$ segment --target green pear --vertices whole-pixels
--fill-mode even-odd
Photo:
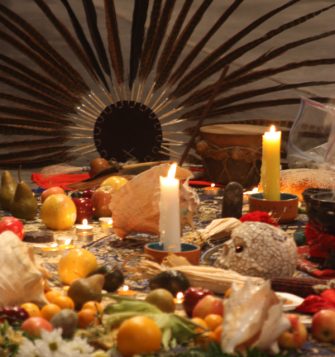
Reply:
[[[80,309],[82,305],[88,301],[101,301],[101,294],[105,279],[102,274],[96,274],[87,278],[83,278],[77,279],[72,283],[68,291],[68,295],[75,303],[76,307]]]
[[[37,201],[31,189],[20,177],[20,172],[19,175],[19,182],[17,185],[14,197],[11,204],[10,209],[11,212],[15,217],[27,220],[31,220],[35,218],[37,211],[38,206]]]
[[[11,203],[14,197],[17,184],[11,173],[8,171],[3,171],[1,179],[0,196],[0,203],[3,209],[8,211],[10,208]]]

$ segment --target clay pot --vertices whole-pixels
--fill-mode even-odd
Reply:
[[[194,244],[186,243],[181,243],[181,252],[174,252],[175,255],[182,256],[187,259],[190,263],[194,265],[198,265],[200,260],[200,247]],[[165,257],[172,253],[163,250],[163,245],[158,242],[152,242],[154,243],[149,243],[144,246],[144,252],[152,257],[157,263],[161,263]]]
[[[256,193],[249,196],[249,212],[258,211],[271,212],[273,218],[278,219],[278,223],[287,223],[291,222],[295,220],[298,214],[298,196],[292,194],[286,193],[281,193],[281,199],[278,201],[267,200],[263,198],[263,193]]]

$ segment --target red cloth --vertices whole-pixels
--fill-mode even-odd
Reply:
[[[36,183],[39,186],[45,189],[55,186],[59,186],[66,190],[67,190],[71,189],[67,186],[69,185],[78,182],[82,181],[89,178],[89,174],[88,173],[78,174],[66,174],[47,176],[44,175],[39,173],[33,173],[31,177],[32,181]]]
[[[277,222],[269,213],[261,211],[255,211],[242,215],[242,217],[240,219],[241,222],[251,221],[267,223],[275,226],[279,226]]]
[[[311,257],[318,258],[326,258],[329,256],[329,252],[333,250],[335,251],[335,236],[333,235],[322,232],[315,224],[307,223],[305,230],[305,235],[307,243],[309,246],[310,250],[309,252]]]
[[[307,246],[301,246],[297,248],[298,256],[298,262],[297,266],[298,270],[303,271],[315,277],[322,279],[330,279],[335,278],[335,270],[331,269],[321,269],[318,263],[313,262],[309,260],[311,255],[310,254],[310,247],[306,245]]]
[[[296,311],[302,313],[308,313],[313,314],[321,310],[326,309],[335,309],[335,289],[328,289],[324,291],[319,295],[310,295],[304,299],[303,303],[296,308]]]

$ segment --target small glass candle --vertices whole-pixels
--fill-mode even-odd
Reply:
[[[130,290],[128,285],[124,285],[117,290],[117,294],[120,296],[133,296],[137,294],[136,291],[132,290]]]
[[[76,234],[78,239],[83,241],[88,242],[92,241],[94,236],[93,231],[93,226],[88,224],[88,223],[87,219],[84,219],[81,224],[76,225]]]
[[[215,196],[217,195],[219,191],[219,187],[216,186],[215,183],[211,183],[211,185],[207,187],[204,188],[204,193],[209,196]]]
[[[72,236],[66,235],[59,235],[54,237],[55,241],[59,247],[64,248],[65,248],[71,245],[73,238]]]
[[[183,292],[179,292],[176,294],[176,298],[174,298],[174,301],[176,305],[180,305],[183,304],[184,300],[184,294]]]
[[[113,232],[113,219],[110,217],[101,217],[99,218],[100,226],[102,230],[105,234],[109,234]]]

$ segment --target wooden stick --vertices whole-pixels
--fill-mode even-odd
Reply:
[[[196,138],[200,130],[200,128],[211,109],[214,103],[214,101],[216,97],[219,93],[220,92],[220,88],[224,81],[228,70],[228,67],[224,67],[220,77],[217,82],[216,82],[212,92],[211,96],[208,101],[201,116],[200,117],[193,133],[185,149],[179,162],[179,166],[182,166],[190,150],[193,145]]]

